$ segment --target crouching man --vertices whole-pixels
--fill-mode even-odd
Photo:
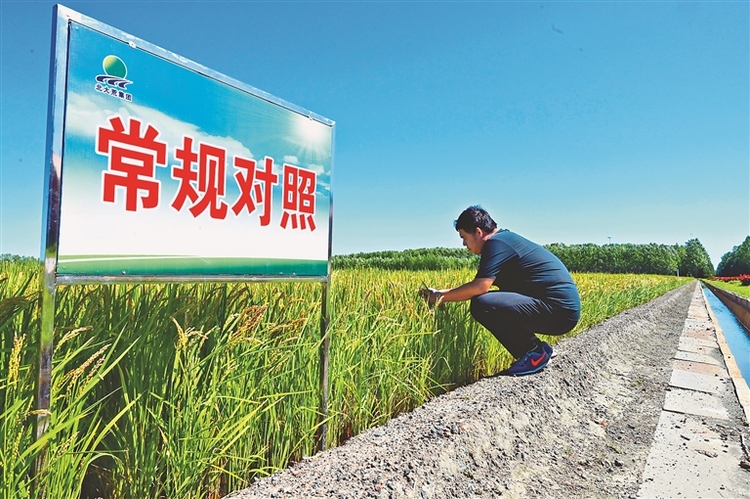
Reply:
[[[465,246],[480,257],[479,269],[474,280],[455,288],[438,290],[430,288],[422,289],[419,294],[431,305],[446,302],[471,300],[470,310],[473,318],[489,330],[516,360],[503,374],[518,376],[535,373],[546,367],[553,352],[552,347],[538,338],[535,333],[550,335],[561,335],[572,330],[580,319],[580,300],[577,288],[570,274],[562,262],[548,250],[508,230],[499,229],[487,211],[479,206],[471,206],[462,212],[454,224]],[[499,290],[490,290],[494,284]]]

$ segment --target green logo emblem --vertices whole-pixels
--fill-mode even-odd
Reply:
[[[127,68],[123,60],[114,55],[108,55],[102,61],[102,67],[105,73],[96,76],[96,83],[95,90],[102,93],[119,98],[128,102],[132,102],[133,95],[126,91],[127,85],[133,82],[126,79],[127,73]]]
[[[124,79],[127,75],[127,68],[125,64],[119,57],[112,55],[107,55],[103,60],[102,65],[104,71],[107,75]]]

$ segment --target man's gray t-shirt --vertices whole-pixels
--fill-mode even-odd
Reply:
[[[475,278],[494,278],[494,284],[502,291],[510,291],[551,302],[567,310],[580,311],[580,301],[577,289],[570,274],[563,264],[553,253],[541,246],[528,240],[513,232],[506,230],[501,230],[486,240],[481,251],[479,268]]]

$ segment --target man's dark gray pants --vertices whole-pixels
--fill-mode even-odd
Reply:
[[[550,335],[562,335],[572,330],[577,323],[580,315],[579,311],[565,309],[552,302],[512,292],[493,291],[474,297],[471,301],[470,310],[473,317],[493,334],[498,341],[517,359],[539,346],[540,342],[535,333]]]

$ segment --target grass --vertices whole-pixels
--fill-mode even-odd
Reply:
[[[33,262],[0,262],[0,458],[3,499],[31,497],[154,498],[171,497],[211,499],[247,485],[253,477],[266,475],[314,452],[319,419],[320,283],[268,283],[65,286],[58,288],[50,428],[41,442],[32,439],[35,361],[39,332],[40,264]],[[353,435],[419,405],[436,394],[506,368],[511,360],[506,351],[470,318],[467,304],[453,304],[430,310],[415,294],[422,281],[440,288],[458,284],[474,277],[472,269],[437,271],[342,270],[334,272],[330,286],[330,384],[328,445],[337,445]],[[688,281],[669,276],[576,274],[583,305],[581,322],[571,335],[622,311],[650,300]],[[43,471],[31,481],[29,471],[45,446]]]
[[[717,280],[709,280],[710,284],[719,288],[727,290],[737,294],[746,298],[750,298],[750,286],[745,286],[740,283],[740,281],[733,281],[725,282]]]

